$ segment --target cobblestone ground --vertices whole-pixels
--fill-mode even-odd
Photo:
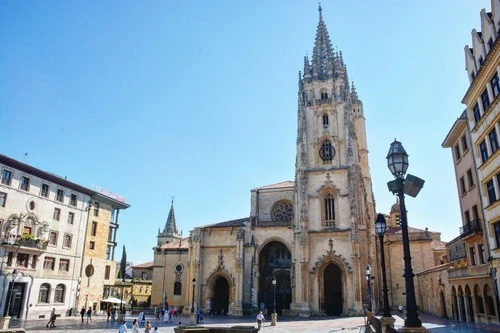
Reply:
[[[301,332],[320,333],[331,333],[335,332],[346,333],[355,333],[364,332],[365,322],[365,317],[317,318],[280,317],[276,326],[270,326],[270,322],[266,321],[260,333],[297,333]],[[42,332],[47,333],[48,331],[73,333],[78,332],[103,333],[118,333],[119,322],[107,322],[104,317],[95,317],[93,323],[81,323],[80,318],[57,318],[56,327],[52,329],[45,328],[46,321],[39,320],[21,321],[11,321],[10,327],[24,327],[27,332],[38,333]],[[455,332],[460,333],[500,332],[500,325],[484,325],[472,323],[458,323],[444,319],[427,315],[420,315],[423,325],[433,333]],[[206,317],[202,325],[207,327],[215,326],[256,325],[254,317],[236,317],[225,316],[221,317]],[[189,317],[178,318],[172,323],[157,322],[151,319],[153,327],[157,325],[160,333],[173,333],[180,320],[184,324],[189,325]],[[396,322],[394,327],[399,328],[404,325],[404,320],[395,314]],[[131,323],[134,318],[128,316],[127,323],[130,332]],[[141,333],[145,324],[141,323]]]

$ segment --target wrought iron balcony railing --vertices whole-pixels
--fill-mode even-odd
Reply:
[[[479,220],[474,220],[467,223],[460,228],[460,234],[461,238],[467,237],[468,236],[472,234],[482,233],[481,221]]]

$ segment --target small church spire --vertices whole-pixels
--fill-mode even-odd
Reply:
[[[164,228],[163,233],[170,236],[177,235],[178,233],[176,223],[174,208],[173,203],[174,205],[174,197],[172,197],[171,206],[167,220]]]
[[[316,33],[315,43],[313,51],[312,60],[312,75],[321,79],[325,79],[333,73],[333,60],[334,56],[333,53],[333,49],[327,29],[322,16],[322,9],[320,3],[319,8],[319,20]]]

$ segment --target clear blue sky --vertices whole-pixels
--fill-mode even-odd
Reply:
[[[303,66],[303,55],[311,55],[318,18],[317,1],[292,0],[264,1],[31,1],[4,0],[0,2],[0,153],[22,161],[28,152],[27,163],[87,187],[94,184],[124,196],[131,207],[120,214],[118,261],[122,243],[126,245],[129,260],[139,263],[152,260],[158,228],[163,229],[173,195],[178,226],[186,237],[193,227],[248,216],[250,211],[250,189],[294,178],[298,75]],[[392,177],[386,166],[385,156],[394,137],[401,141],[411,158],[408,172],[427,180],[418,198],[408,198],[409,226],[442,232],[442,240],[449,241],[458,235],[461,224],[451,151],[440,146],[455,120],[466,107],[460,102],[468,86],[463,47],[471,42],[471,29],[480,29],[479,11],[483,8],[490,10],[490,0],[473,0],[374,1],[323,1],[323,14],[334,48],[342,51],[350,79],[354,81],[365,111],[372,179],[377,211],[388,213],[395,199],[385,185]]]

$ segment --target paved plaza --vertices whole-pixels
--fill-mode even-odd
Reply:
[[[262,333],[297,333],[301,332],[322,333],[330,333],[334,332],[349,333],[364,332],[365,317],[328,317],[316,318],[282,317],[274,327],[270,327],[270,320],[266,321],[264,326],[261,330]],[[24,327],[26,331],[35,333],[53,331],[72,333],[77,332],[106,333],[118,333],[119,322],[107,322],[105,317],[95,317],[92,323],[81,323],[80,318],[73,318],[59,318],[56,322],[56,328],[51,329],[45,328],[46,320],[12,321],[10,327]],[[454,332],[461,333],[500,332],[500,326],[490,325],[482,325],[471,323],[457,323],[437,317],[425,315],[420,315],[423,325],[434,333]],[[207,327],[214,326],[255,325],[255,318],[248,316],[241,317],[221,316],[219,317],[207,317],[202,325]],[[189,325],[189,317],[178,317],[174,323],[157,322],[151,319],[153,327],[157,325],[160,333],[173,333],[180,320],[185,325]],[[396,314],[395,328],[403,327],[404,320]],[[130,333],[133,317],[128,317],[127,322]],[[143,332],[144,323],[141,323],[141,333]]]

